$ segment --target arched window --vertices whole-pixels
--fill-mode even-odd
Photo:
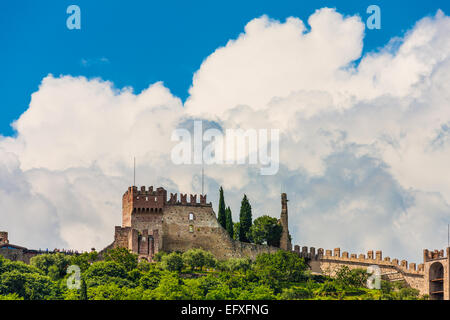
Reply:
[[[429,273],[430,289],[430,294],[431,300],[443,300],[444,288],[444,284],[443,265],[439,262],[434,262],[430,267]]]
[[[191,213],[193,212],[189,213],[189,221],[193,221],[194,219],[195,218],[193,213]]]

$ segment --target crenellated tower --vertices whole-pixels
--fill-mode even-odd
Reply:
[[[291,251],[292,249],[291,239],[290,239],[288,223],[288,211],[287,202],[288,202],[286,193],[282,193],[281,196],[281,206],[282,206],[280,218],[280,223],[283,228],[281,237],[280,242],[280,248],[286,250]]]

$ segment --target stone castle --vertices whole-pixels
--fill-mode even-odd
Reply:
[[[134,186],[128,188],[122,199],[122,226],[115,226],[114,241],[102,251],[112,248],[121,247],[128,248],[142,260],[152,261],[153,256],[160,251],[185,251],[192,248],[201,248],[210,252],[218,259],[247,257],[253,259],[259,254],[265,252],[271,253],[281,250],[291,251],[305,259],[313,273],[333,276],[340,267],[346,266],[351,269],[378,266],[381,278],[392,282],[403,281],[412,288],[418,289],[421,294],[428,294],[432,300],[450,300],[450,247],[445,250],[424,251],[422,264],[409,263],[405,260],[391,259],[387,256],[383,259],[381,251],[370,251],[366,254],[350,254],[339,249],[329,250],[301,247],[296,245],[292,249],[291,238],[289,234],[287,197],[285,193],[281,194],[281,212],[279,222],[283,228],[279,247],[246,243],[232,239],[227,232],[218,222],[211,203],[207,203],[206,195],[190,195],[189,200],[186,194],[171,194],[169,198],[165,189],[161,187],[155,189],[143,187],[139,189]],[[44,252],[24,248],[9,243],[7,232],[0,232],[0,254],[12,260],[18,260],[29,262],[30,257]]]
[[[281,249],[264,245],[259,245],[237,241],[232,239],[227,232],[218,222],[211,203],[207,203],[206,195],[190,195],[189,200],[186,194],[180,194],[180,200],[177,194],[171,193],[168,199],[166,189],[160,187],[155,189],[143,187],[129,187],[122,199],[122,226],[115,226],[114,242],[105,249],[117,247],[125,247],[138,254],[139,258],[151,261],[154,254],[160,251],[185,251],[192,248],[201,248],[211,252],[217,259],[225,259],[235,257],[246,257],[255,258],[260,252],[274,252]],[[291,250],[292,248],[288,232],[287,203],[286,194],[282,194],[282,210],[280,222],[283,227],[283,233],[280,243],[282,249]]]

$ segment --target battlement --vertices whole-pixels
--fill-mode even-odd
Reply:
[[[424,264],[420,264],[416,267],[416,263],[412,263],[408,264],[408,261],[404,260],[392,259],[388,257],[383,258],[382,251],[376,251],[374,256],[374,251],[368,251],[367,256],[364,254],[356,254],[345,251],[341,253],[341,248],[336,248],[333,250],[324,250],[322,247],[317,250],[313,247],[309,248],[305,246],[300,249],[300,246],[294,245],[294,252],[301,257],[316,261],[321,260],[333,260],[339,262],[359,263],[363,266],[376,265],[390,267],[394,267],[395,269],[404,273],[413,274],[418,274],[422,275],[424,271]]]
[[[424,262],[435,260],[444,259],[446,258],[444,254],[444,250],[437,250],[431,251],[427,249],[424,249],[423,252],[423,256]],[[447,252],[447,259],[449,254]]]
[[[180,200],[178,200],[178,194],[176,193],[171,193],[168,201],[168,205],[177,205],[198,206],[211,206],[211,203],[208,204],[206,201],[208,196],[204,195],[190,194],[189,200],[188,202],[187,195],[187,194],[180,193]],[[196,197],[199,196],[198,198]],[[199,201],[196,200],[198,199]]]
[[[211,206],[211,203],[207,204],[206,195],[190,194],[189,201],[187,195],[182,193],[180,195],[180,199],[178,202],[178,194],[171,193],[169,200],[167,197],[167,192],[162,186],[155,189],[151,186],[147,188],[144,186],[138,188],[134,186],[128,188],[128,189],[123,196],[123,210],[127,212],[162,212],[164,207],[168,205],[204,206]]]

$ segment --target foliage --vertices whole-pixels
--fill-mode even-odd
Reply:
[[[122,265],[117,262],[113,261],[100,261],[94,263],[88,268],[84,274],[87,279],[91,278],[100,277],[127,278],[127,270]]]
[[[306,280],[305,271],[307,267],[303,259],[293,252],[289,252],[282,250],[280,250],[273,254],[263,253],[257,256],[254,266],[254,270],[259,274],[263,276],[263,281],[268,281],[273,280],[283,282],[298,282]]]
[[[239,236],[239,240],[243,242],[250,242],[249,236],[249,232],[252,225],[252,215],[251,206],[245,193],[243,199],[241,203],[240,214]]]
[[[104,256],[105,261],[113,261],[119,264],[124,267],[127,271],[130,271],[136,268],[138,264],[138,259],[137,254],[131,253],[128,249],[124,248],[115,248],[113,249],[107,250],[107,251]]]
[[[282,231],[282,226],[279,224],[277,219],[266,215],[264,215],[254,220],[253,225],[251,226],[249,234],[252,241],[257,244],[266,244],[272,246],[279,247]]]
[[[183,253],[182,258],[185,265],[189,267],[192,271],[197,270],[201,271],[204,267],[213,268],[216,264],[216,260],[210,252],[200,249],[191,249]]]
[[[222,185],[219,190],[220,195],[219,196],[218,218],[218,221],[220,225],[224,228],[226,228],[226,217],[224,195]]]
[[[42,300],[55,298],[57,294],[57,288],[55,283],[47,276],[42,275],[39,273],[22,273],[17,270],[1,273],[0,280],[0,294],[2,295],[15,294],[26,300]]]
[[[161,261],[161,265],[165,270],[172,271],[180,272],[183,269],[184,265],[184,259],[181,254],[176,252],[175,252],[170,253],[170,254],[162,256]]]
[[[251,264],[252,264],[251,260],[247,258],[231,258],[225,261],[222,261],[215,266],[222,271],[238,272],[242,272],[244,273],[251,268]]]
[[[87,270],[91,264],[97,261],[98,261],[98,254],[95,250],[90,252],[85,252],[81,254],[71,256],[70,260],[70,264],[73,265],[77,265],[80,269],[83,272]]]
[[[240,224],[239,222],[235,222],[234,224],[233,222],[233,239],[235,240],[239,240],[239,236],[240,232],[239,230],[240,228]]]
[[[154,253],[153,260],[157,262],[161,262],[162,261],[162,257],[166,255],[167,255],[167,253],[163,251],[161,251],[157,252],[155,255]]]
[[[366,270],[358,268],[354,269],[350,269],[350,268],[346,266],[341,266],[336,272],[335,277],[335,281],[343,287],[365,287],[369,275]]]
[[[226,211],[225,209],[226,219],[226,229],[231,238],[235,237],[234,236],[234,226],[232,218],[232,212],[230,208],[231,207],[227,207]]]
[[[87,290],[87,286],[85,280],[83,279],[81,280],[80,295],[80,300],[88,300]]]
[[[66,281],[67,275],[63,278],[53,277],[61,267],[60,260],[47,257],[36,259],[32,265],[27,265],[21,262],[13,262],[0,257],[0,300],[31,300],[54,299],[81,300],[182,300],[191,299],[196,300],[209,299],[256,300],[276,299],[285,300],[310,299],[392,300],[408,300],[427,299],[427,296],[420,296],[417,290],[409,288],[403,283],[381,282],[381,290],[363,288],[367,274],[364,270],[342,268],[337,270],[335,278],[307,273],[305,261],[294,253],[280,250],[274,253],[264,253],[257,256],[256,260],[230,258],[224,261],[217,262],[210,253],[199,249],[192,249],[182,254],[178,253],[161,254],[161,262],[146,262],[134,263],[134,258],[126,252],[110,255],[108,260],[97,261],[97,256],[84,254],[78,259],[70,256],[70,263],[76,260],[80,263],[82,281],[80,289],[68,289]],[[134,266],[130,271],[131,261]]]
[[[5,300],[25,300],[17,294],[15,293],[12,294],[2,295],[0,295],[0,301]]]
[[[35,256],[30,259],[30,264],[43,271],[45,275],[48,275],[51,279],[55,280],[63,278],[66,274],[67,267],[70,265],[71,260],[68,256],[61,253],[55,253],[53,254],[44,254]]]

